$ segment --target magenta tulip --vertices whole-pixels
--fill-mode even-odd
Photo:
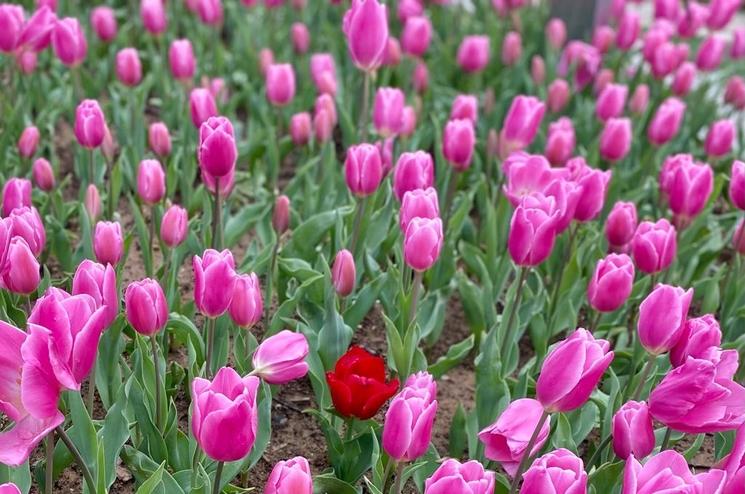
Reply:
[[[11,237],[21,237],[26,240],[27,244],[34,256],[39,257],[45,247],[46,241],[46,232],[40,215],[36,208],[30,207],[23,207],[19,208],[15,208],[8,217],[10,224]]]
[[[457,60],[458,64],[463,71],[467,73],[473,73],[481,71],[488,65],[490,56],[490,40],[488,36],[482,35],[471,35],[464,38],[459,46],[457,54]]]
[[[605,25],[598,25],[594,30],[592,38],[592,45],[602,54],[607,53],[611,48],[614,42],[616,36],[616,32],[611,26]]]
[[[550,46],[555,50],[560,50],[563,46],[566,40],[567,35],[566,26],[563,20],[559,18],[553,18],[546,24],[545,31],[545,35]]]
[[[380,153],[377,147],[371,144],[366,143],[352,146],[348,149],[345,161],[345,180],[350,191],[355,195],[359,197],[364,197],[373,194],[377,189],[380,184],[383,177],[382,163]]]
[[[142,68],[137,50],[133,48],[124,48],[117,53],[115,63],[116,75],[120,82],[125,85],[130,87],[138,85],[142,78]]]
[[[548,133],[544,155],[554,167],[564,165],[571,156],[574,150],[576,140],[574,127],[570,118],[562,117],[557,121],[549,124]]]
[[[107,222],[103,221],[96,224],[94,233],[93,248],[96,258],[102,264],[110,264],[115,267],[122,257],[123,251],[123,237],[121,227],[118,222]]]
[[[661,219],[656,222],[646,221],[640,223],[631,241],[631,250],[633,258],[638,269],[645,273],[650,274],[661,272],[670,266],[677,253],[677,235],[675,227],[666,219]]]
[[[631,202],[618,201],[614,206],[606,219],[605,230],[605,235],[611,250],[618,251],[625,251],[633,238],[637,227],[637,213],[635,204]]]
[[[172,76],[176,79],[184,82],[189,81],[193,78],[196,68],[196,59],[194,55],[191,42],[187,39],[177,39],[172,42],[169,48],[168,54],[169,64]]]
[[[384,87],[378,89],[375,97],[372,116],[374,125],[379,135],[385,138],[392,136],[400,132],[403,122],[403,109],[405,105],[405,97],[403,92],[397,88]]]
[[[329,53],[316,53],[311,56],[310,61],[310,69],[311,77],[316,88],[319,93],[327,93],[333,95],[335,94],[337,85],[336,80],[336,71],[334,57]]]
[[[443,240],[443,226],[441,218],[424,218],[419,217],[410,219],[404,237],[403,253],[405,262],[413,269],[420,272],[425,271],[433,266],[438,259],[442,248]]]
[[[23,28],[25,15],[21,5],[5,4],[5,3],[0,6],[0,26],[2,26],[2,34],[0,34],[0,52],[7,53],[11,53],[16,49]]]
[[[303,377],[307,374],[309,367],[305,360],[309,352],[309,347],[307,339],[302,333],[297,333],[288,330],[284,330],[264,340],[257,348],[252,359],[254,369],[251,374],[258,376],[270,384],[284,384]]]
[[[232,296],[228,310],[230,316],[234,323],[243,328],[249,328],[253,326],[261,320],[264,308],[264,304],[258,277],[253,273],[248,274],[236,275]]]
[[[107,6],[98,6],[91,11],[90,18],[90,23],[94,31],[100,40],[106,42],[110,42],[117,36],[118,28],[114,10]]]
[[[149,278],[140,281],[136,281],[129,284],[125,292],[125,312],[127,320],[134,330],[145,336],[152,336],[164,329],[168,320],[168,305],[163,290],[158,282]]]
[[[35,182],[38,188],[46,192],[53,190],[55,186],[55,178],[53,169],[49,161],[44,158],[37,158],[32,165],[32,174]]]
[[[6,261],[1,273],[2,281],[6,288],[11,292],[22,295],[29,295],[36,291],[40,282],[40,265],[33,252],[24,238],[17,235],[11,239],[7,248]]]
[[[530,145],[538,131],[545,111],[545,104],[536,97],[519,95],[513,99],[504,121],[500,137],[500,144],[503,149],[503,157],[507,157],[511,152],[524,149]]]
[[[413,219],[418,217],[432,219],[440,217],[437,191],[434,188],[430,187],[426,189],[416,189],[405,193],[401,205],[399,216],[399,224],[401,231],[405,234],[409,224]]]
[[[431,476],[425,482],[424,494],[451,494],[455,493],[464,494],[493,494],[495,485],[495,474],[491,471],[485,470],[481,464],[474,460],[462,463],[454,459],[446,459]]]
[[[613,415],[612,426],[613,449],[618,458],[625,459],[632,455],[636,458],[643,458],[651,453],[655,445],[654,427],[646,402],[628,401]]]
[[[721,157],[729,154],[732,148],[735,137],[736,131],[734,123],[728,119],[723,119],[713,123],[708,132],[704,144],[704,148],[707,154],[714,157]]]
[[[628,93],[628,86],[621,84],[608,84],[603,88],[598,97],[596,104],[596,115],[599,120],[605,122],[612,118],[616,118],[622,115]]]
[[[558,209],[555,200],[537,192],[521,199],[514,212],[511,220],[508,241],[508,249],[514,263],[520,266],[535,266],[541,263],[551,254],[557,234],[556,225],[561,213]]]
[[[678,132],[685,113],[686,106],[684,102],[674,97],[669,97],[658,108],[651,121],[648,128],[648,139],[655,145],[660,146],[670,141]]]
[[[159,35],[165,32],[167,25],[167,17],[165,7],[163,0],[140,0],[140,18],[145,29],[150,33],[154,35]]]
[[[275,201],[275,203],[272,218],[272,225],[277,235],[281,235],[289,229],[290,215],[290,199],[285,195],[279,195]]]
[[[34,52],[42,52],[51,42],[51,37],[57,22],[57,18],[53,10],[46,6],[40,6],[26,22],[17,41],[16,47],[23,46]]]
[[[653,290],[642,302],[639,307],[638,326],[639,339],[642,346],[652,355],[660,355],[667,352],[677,345],[684,331],[688,311],[693,295],[693,288],[686,291],[681,288],[663,284],[659,284]]]
[[[195,127],[200,129],[201,134],[201,125],[209,119],[218,115],[216,103],[213,95],[207,88],[194,88],[190,94],[190,113],[192,122]]]
[[[280,461],[273,467],[264,490],[264,494],[313,494],[313,482],[309,464],[307,459],[301,456],[284,461]]]
[[[427,51],[431,42],[432,32],[432,25],[428,18],[424,16],[419,15],[415,16],[411,16],[406,19],[401,37],[401,43],[404,52],[415,57],[422,57]]]
[[[728,81],[725,90],[724,97],[724,101],[739,110],[745,110],[745,79],[738,76],[732,76]]]
[[[745,162],[736,160],[732,163],[729,190],[729,197],[732,202],[738,209],[745,210]]]
[[[565,48],[559,61],[557,72],[561,77],[565,77],[569,75],[571,69],[573,69],[574,77],[574,85],[580,90],[592,83],[596,77],[601,66],[602,55],[595,47],[584,42],[575,40],[568,43]]]
[[[389,35],[386,5],[380,3],[376,0],[354,0],[344,16],[343,25],[343,31],[347,39],[348,51],[355,65],[363,71],[371,71],[375,69],[382,63],[388,40]]]
[[[221,252],[211,249],[206,249],[202,257],[195,255],[192,262],[195,278],[194,291],[195,305],[204,315],[210,318],[217,318],[228,310],[233,296],[234,288],[236,282],[235,263],[232,253],[226,249]]]
[[[717,34],[712,34],[705,39],[700,46],[696,58],[696,64],[700,70],[707,71],[713,71],[720,65],[724,52],[726,46],[723,37]]]
[[[157,160],[148,159],[140,162],[138,169],[137,180],[137,191],[141,200],[147,204],[152,205],[159,203],[164,197],[166,192],[165,173],[161,165]]]
[[[588,286],[587,295],[590,305],[599,312],[612,312],[621,307],[627,300],[632,291],[635,271],[631,259],[625,254],[610,254],[605,258],[598,261],[593,275]]]
[[[684,456],[673,450],[665,450],[653,456],[643,465],[632,455],[626,461],[623,478],[623,485],[621,494],[642,494],[658,492],[662,489],[672,492],[711,493],[721,492],[725,477],[725,471],[713,469],[706,472],[693,475]]]
[[[518,62],[522,55],[522,39],[519,32],[515,31],[510,31],[505,36],[502,43],[501,59],[503,64],[507,66],[513,66]]]
[[[393,398],[386,413],[382,436],[382,448],[395,461],[412,461],[418,459],[426,453],[430,443],[433,426],[438,406],[436,398],[437,386],[432,376],[424,371],[410,376],[400,393]]]
[[[625,9],[619,21],[617,33],[615,41],[619,49],[623,51],[628,51],[633,45],[640,33],[641,21],[639,14],[633,10]]]
[[[587,490],[588,477],[582,460],[569,450],[563,448],[559,448],[536,459],[530,467],[523,475],[523,484],[520,490],[520,494],[541,494],[545,493],[566,494],[585,494]]]
[[[88,99],[80,103],[76,110],[76,114],[74,131],[79,144],[85,148],[92,149],[100,147],[104,139],[104,134],[106,125],[103,113],[97,101]]]
[[[27,159],[31,158],[35,153],[39,142],[40,136],[38,128],[34,126],[29,126],[24,129],[17,143],[17,148],[20,156]]]
[[[167,247],[174,248],[182,244],[186,238],[189,230],[188,219],[188,212],[182,207],[178,205],[172,205],[167,209],[162,218],[160,232],[161,239]]]
[[[393,179],[393,189],[398,199],[401,200],[406,192],[418,189],[425,189],[432,186],[434,182],[434,166],[432,158],[429,154],[423,151],[418,151],[413,153],[409,152],[401,154],[395,167]]]
[[[457,119],[448,121],[443,131],[442,146],[443,154],[456,171],[462,172],[470,167],[475,144],[475,130],[473,124],[470,120]]]
[[[343,249],[336,254],[331,273],[332,283],[337,294],[341,297],[345,297],[353,292],[356,282],[356,269],[353,255],[350,251]]]
[[[600,213],[604,207],[608,186],[612,175],[612,171],[603,171],[591,168],[585,161],[584,158],[579,157],[571,159],[567,164],[566,167],[570,172],[569,180],[575,183],[579,188],[577,203],[574,213],[574,219],[580,222],[586,222],[595,219]]]
[[[115,271],[111,265],[103,265],[85,258],[80,264],[76,270],[72,283],[72,295],[86,294],[93,298],[96,307],[105,307],[105,316],[103,322],[105,327],[109,327],[119,313],[119,296]]]
[[[711,347],[720,347],[722,336],[719,324],[715,317],[710,314],[700,317],[689,319],[685,322],[684,327],[677,344],[672,347],[670,351],[670,361],[673,366],[677,367],[684,364],[689,357],[697,358],[706,358]]]
[[[65,65],[69,67],[76,67],[85,59],[87,52],[87,43],[85,35],[79,22],[76,18],[68,18],[58,20],[52,33],[51,39],[54,52],[58,59]]]
[[[24,178],[19,178],[13,177],[8,179],[3,187],[2,198],[2,212],[4,217],[8,217],[15,208],[32,207],[32,185],[30,181]]]
[[[268,67],[265,75],[266,83],[266,96],[269,102],[273,105],[282,107],[288,105],[293,99],[295,95],[295,74],[292,65],[288,64],[273,64]]]
[[[696,74],[696,66],[690,62],[684,62],[676,71],[671,87],[673,93],[677,96],[683,97],[689,93],[693,85]]]
[[[570,90],[569,85],[565,79],[555,79],[548,85],[547,101],[548,107],[550,111],[556,113],[561,111],[568,103],[570,96]]]
[[[640,84],[635,89],[629,102],[629,108],[632,113],[639,115],[645,112],[648,106],[650,95],[649,86],[645,84]]]
[[[600,137],[600,154],[602,158],[612,162],[619,161],[626,157],[630,149],[632,134],[631,120],[627,118],[612,118],[607,121]]]
[[[101,201],[99,192],[97,188],[94,184],[89,184],[86,190],[84,201],[84,207],[91,222],[95,222],[101,213]]]
[[[312,121],[310,113],[306,112],[301,112],[293,115],[290,120],[290,133],[293,143],[297,146],[301,146],[307,144],[310,140],[312,133]]]
[[[669,187],[667,191],[670,208],[675,215],[677,224],[682,227],[689,223],[691,219],[699,215],[706,205],[713,189],[713,170],[708,164],[689,161],[684,161],[681,165],[671,170],[669,178]]]
[[[226,117],[211,117],[200,126],[200,143],[198,153],[200,167],[208,174],[218,179],[226,176],[234,169],[237,158],[237,150],[232,123]]]
[[[542,86],[545,81],[546,73],[546,68],[544,59],[539,55],[534,55],[531,59],[531,77],[533,81],[536,86]]]
[[[161,122],[153,122],[148,129],[148,141],[150,149],[157,155],[162,158],[164,158],[170,155],[172,148],[171,136],[170,135],[169,130],[165,123]]]
[[[426,63],[420,60],[416,64],[413,72],[412,79],[412,84],[416,92],[420,94],[426,92],[429,85],[429,72]]]

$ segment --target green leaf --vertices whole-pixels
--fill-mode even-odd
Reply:
[[[473,334],[464,340],[450,346],[446,354],[438,359],[435,363],[429,366],[428,371],[431,374],[437,379],[462,362],[467,357],[474,346],[475,337]]]
[[[624,469],[625,463],[622,461],[611,463],[606,463],[589,475],[589,479],[588,486],[598,494],[603,494],[614,491],[614,487],[618,485]]]
[[[158,468],[140,487],[136,492],[136,494],[152,494],[158,486],[162,485],[162,479],[164,471],[165,462],[162,462]]]
[[[551,438],[551,444],[554,449],[564,448],[576,453],[576,445],[573,439],[571,424],[564,413],[556,414],[556,423],[553,428],[554,432]]]
[[[329,473],[327,474],[317,475],[314,479],[314,494],[359,494],[362,492],[352,485],[348,483],[338,479]]]

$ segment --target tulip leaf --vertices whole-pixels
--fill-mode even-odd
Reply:
[[[604,464],[590,474],[588,480],[589,492],[593,492],[597,494],[601,494],[611,492],[621,479],[625,464],[622,460],[617,462],[607,463]]]
[[[361,490],[348,483],[341,480],[333,476],[333,474],[324,474],[318,475],[314,478],[314,494],[360,494]]]
[[[156,471],[161,470],[160,479],[156,484],[162,484],[163,494],[186,494],[181,486],[168,471],[163,468],[165,464],[164,462],[160,464],[156,463],[146,454],[128,445],[125,445],[121,455],[123,460],[136,479],[143,485],[152,478]]]
[[[156,492],[156,488],[161,487],[164,470],[165,462],[162,462],[156,470],[138,489],[135,494],[152,494]]]
[[[446,354],[438,359],[435,363],[429,366],[428,371],[431,374],[437,379],[462,362],[467,357],[474,346],[475,336],[472,334],[467,338],[457,343],[450,346]]]
[[[553,433],[551,437],[551,446],[554,448],[564,448],[576,453],[577,448],[572,436],[572,427],[565,413],[555,414],[556,418],[556,422],[553,428]]]

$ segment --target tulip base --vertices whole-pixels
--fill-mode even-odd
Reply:
[[[77,448],[61,426],[57,426],[55,431],[74,458],[83,475],[85,481],[88,488],[89,493],[93,494],[97,494],[96,484],[90,471],[82,456]]]
[[[161,399],[161,380],[157,344],[155,335],[149,337],[151,345],[153,360],[155,375],[155,416],[156,428],[162,432],[162,422]]]
[[[212,493],[215,494],[219,494],[221,491],[220,484],[223,470],[224,466],[224,462],[218,462],[217,469],[215,473],[215,478]]]
[[[395,475],[395,482],[393,487],[392,494],[401,494],[401,488],[403,487],[402,482],[403,472],[405,465],[404,461],[397,464]]]

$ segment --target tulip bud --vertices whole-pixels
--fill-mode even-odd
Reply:
[[[376,191],[382,179],[383,175],[382,163],[380,153],[376,146],[369,144],[358,144],[360,145],[351,146],[347,151],[345,163],[345,179],[348,187],[352,193],[360,197],[370,195]]]
[[[677,343],[670,349],[670,361],[674,368],[683,365],[689,357],[698,358],[706,358],[708,350],[712,347],[719,347],[721,344],[722,336],[719,323],[713,315],[709,314],[700,317],[689,319],[685,322],[683,330]]]
[[[106,125],[103,113],[97,101],[88,99],[80,103],[77,107],[74,131],[79,144],[85,148],[92,149],[100,147],[104,139],[104,134]]]
[[[218,115],[215,99],[209,90],[204,88],[194,88],[190,94],[190,111],[192,122],[196,128],[200,128],[200,126],[210,118]]]
[[[618,30],[616,38],[616,44],[621,51],[629,51],[638,37],[639,35],[641,23],[640,17],[638,13],[629,9],[625,9],[619,21]]]
[[[149,159],[141,161],[138,168],[137,181],[137,190],[141,200],[148,204],[152,205],[160,202],[165,195],[166,190],[165,177],[165,173],[160,163],[156,160]]]
[[[540,193],[535,193],[523,197],[518,204],[512,216],[508,241],[508,250],[514,262],[521,266],[535,266],[543,262],[550,254],[553,248],[557,232],[557,224],[560,214],[553,197],[546,197]]]
[[[3,32],[0,35],[0,52],[7,53],[12,53],[16,48],[24,26],[24,13],[23,9],[20,5],[6,4],[0,5],[0,24],[3,28]]]
[[[731,58],[737,60],[745,57],[745,28],[738,28],[733,31],[731,44],[730,53]]]
[[[272,219],[272,225],[277,235],[281,235],[289,228],[290,214],[290,199],[285,195],[279,195],[276,199]]]
[[[488,36],[479,36],[473,35],[471,36],[466,36],[462,41],[458,49],[457,56],[457,60],[458,64],[464,72],[471,73],[482,71],[488,65],[490,56],[490,41]]]
[[[745,110],[745,79],[738,76],[732,76],[727,83],[724,96],[724,101],[739,110]]]
[[[132,48],[126,48],[119,51],[116,56],[116,73],[117,77],[121,83],[127,86],[134,86],[138,85],[142,77],[142,72],[140,60],[136,49]]]
[[[18,151],[20,156],[27,159],[33,157],[39,142],[40,136],[39,130],[34,126],[29,126],[24,129],[20,137],[17,145]]]
[[[32,168],[32,174],[35,182],[38,188],[46,192],[51,191],[55,185],[55,181],[54,172],[49,162],[43,158],[39,158],[34,161]]]
[[[226,117],[210,117],[200,126],[200,142],[198,153],[200,167],[211,176],[219,179],[227,175],[234,169],[237,158],[237,151],[232,123]]]
[[[270,103],[276,106],[285,106],[291,102],[295,95],[295,75],[291,64],[273,64],[268,67],[266,74],[266,96]]]
[[[100,147],[101,151],[107,161],[111,162],[113,161],[116,151],[116,144],[108,126],[104,122],[104,135],[103,140]]]
[[[258,278],[253,272],[252,274],[236,275],[231,301],[228,310],[230,316],[234,323],[243,328],[250,328],[261,320],[264,308],[260,285]]]
[[[620,84],[608,84],[601,92],[598,97],[596,105],[596,115],[601,121],[605,122],[612,118],[616,118],[622,114],[626,101],[628,90],[627,86]]]
[[[648,130],[648,138],[655,145],[660,146],[670,141],[678,132],[685,112],[686,106],[681,100],[672,97],[665,100],[656,111],[650,123]]]
[[[704,148],[707,154],[714,157],[720,157],[729,154],[732,148],[735,137],[735,125],[730,119],[723,119],[713,123],[708,132],[705,139]]]
[[[136,281],[129,284],[125,292],[125,312],[127,320],[134,330],[143,335],[151,337],[164,329],[168,320],[168,305],[163,290],[158,282],[149,278],[140,281]]]
[[[587,401],[613,359],[615,353],[609,350],[609,344],[606,340],[594,338],[591,333],[580,327],[566,339],[557,344],[545,359],[536,383],[536,397],[541,403],[546,411],[551,413],[560,412],[565,413],[579,408]],[[577,372],[566,373],[567,369],[579,370]]]
[[[545,31],[546,37],[550,46],[557,51],[561,49],[565,42],[567,34],[565,24],[561,18],[552,18],[546,25]]]
[[[36,291],[41,279],[40,274],[40,265],[25,239],[19,236],[16,236],[11,239],[7,249],[7,255],[5,264],[2,273],[2,281],[4,285],[10,292],[23,295],[29,295]]]
[[[354,259],[352,253],[346,249],[342,249],[337,254],[334,261],[331,274],[332,278],[332,282],[337,293],[341,297],[345,297],[353,292],[356,282],[356,269]]]
[[[165,32],[167,28],[167,17],[163,0],[141,0],[140,5],[140,15],[143,26],[149,32],[154,35],[159,35]]]
[[[625,254],[610,254],[605,258],[598,261],[593,275],[588,286],[587,295],[590,305],[599,312],[613,312],[622,306],[626,301],[631,293],[633,286],[635,270],[631,259]]]
[[[87,52],[87,43],[85,35],[79,22],[76,18],[65,18],[57,21],[51,37],[54,52],[58,59],[64,64],[69,67],[74,67],[78,65],[85,59]]]
[[[290,122],[290,133],[293,143],[297,146],[301,146],[307,144],[310,140],[312,129],[312,123],[310,114],[307,112],[300,112],[302,113],[297,113],[292,116]]]
[[[536,86],[542,86],[545,80],[546,74],[545,60],[539,55],[534,55],[531,59],[531,76],[533,81]]]
[[[37,53],[29,50],[20,50],[15,53],[15,60],[17,68],[25,75],[29,75],[33,73],[37,65],[38,60]]]
[[[398,134],[402,137],[408,137],[412,135],[416,129],[417,121],[417,117],[416,110],[411,106],[404,106],[402,113],[402,126]],[[391,137],[385,140],[392,142],[394,138]]]
[[[21,207],[14,209],[8,217],[11,227],[11,237],[22,237],[26,241],[28,246],[33,254],[38,257],[42,252],[46,243],[46,232],[41,217],[36,209],[32,207]]]
[[[264,340],[259,346],[253,356],[252,360],[254,369],[252,374],[258,376],[270,384],[285,384],[293,380],[301,378],[307,374],[309,367],[305,360],[309,352],[309,346],[306,337],[301,333],[296,333],[288,330],[284,330]]]
[[[382,66],[392,67],[396,66],[400,63],[401,59],[401,49],[399,41],[394,36],[389,36],[386,44],[386,48],[383,53]]]
[[[223,22],[224,15],[223,11],[222,0],[197,0],[197,13],[201,22],[206,25],[211,26],[220,26]]]
[[[120,224],[117,222],[109,222],[103,221],[97,223],[95,227],[93,245],[95,256],[99,263],[106,264],[117,265],[121,258],[123,253],[123,238]]]
[[[333,118],[329,111],[323,109],[315,113],[313,120],[313,127],[315,139],[320,143],[328,142],[332,137],[334,126]]]
[[[612,27],[605,25],[599,25],[594,30],[592,38],[592,45],[602,54],[607,53],[611,48],[615,38],[616,34]]]
[[[155,154],[162,158],[166,157],[171,154],[172,146],[169,130],[165,123],[161,122],[154,122],[149,126],[148,133],[149,146]]]
[[[292,23],[291,30],[291,38],[294,51],[298,54],[303,54],[308,51],[310,43],[310,33],[306,25],[300,22]]]
[[[405,97],[402,91],[396,88],[379,88],[375,97],[373,111],[373,122],[377,131],[382,137],[386,138],[399,133],[403,123],[403,110],[405,103]]]
[[[402,47],[404,52],[415,57],[422,57],[427,51],[431,41],[432,33],[432,26],[430,21],[426,16],[417,15],[408,17],[405,22],[401,38]]]
[[[188,232],[188,214],[185,209],[177,205],[173,205],[167,209],[162,218],[160,233],[163,243],[170,248],[174,248],[180,245],[186,239]]]
[[[189,81],[193,78],[196,68],[196,61],[191,43],[188,39],[177,39],[172,42],[169,48],[169,64],[172,76],[176,79],[183,82]]]
[[[398,199],[401,200],[406,192],[417,189],[425,189],[432,186],[434,181],[434,168],[432,157],[427,153],[423,151],[402,153],[399,158],[394,172],[393,183],[393,189]]]
[[[740,1],[736,0],[715,0],[709,3],[709,15],[707,16],[706,23],[709,28],[713,30],[721,29],[727,26],[740,7]]]
[[[426,63],[422,61],[418,61],[415,66],[414,71],[412,77],[412,84],[414,88],[417,93],[423,93],[427,90],[429,81],[429,75]]]
[[[435,218],[425,218],[417,217],[411,219],[408,223],[404,238],[404,260],[410,267],[416,271],[423,272],[430,268],[437,262],[442,248],[443,240],[443,234],[442,221],[439,217]]]
[[[606,123],[600,138],[600,154],[603,159],[613,162],[621,160],[626,157],[630,149],[632,133],[631,124],[631,120],[627,118],[611,118]]]
[[[570,158],[574,150],[575,144],[575,134],[571,119],[563,117],[557,121],[549,124],[548,136],[546,141],[545,156],[553,166],[561,166]]]
[[[311,56],[310,63],[310,67],[311,77],[316,88],[319,93],[327,93],[333,95],[336,93],[336,71],[334,59],[332,55],[328,53],[316,53]]]
[[[336,105],[332,96],[325,94],[321,94],[316,98],[314,106],[314,110],[317,115],[323,111],[325,111],[330,119],[330,123],[332,127],[336,125],[338,119],[336,109]]]
[[[360,0],[352,3],[343,20],[343,31],[347,39],[348,51],[354,63],[360,70],[367,71],[374,70],[382,63],[389,36],[387,13],[387,7],[376,0]]]
[[[683,333],[688,311],[693,295],[693,289],[684,292],[683,288],[660,284],[643,300],[639,307],[638,330],[640,344],[652,355],[660,355],[667,352],[678,343]]]
[[[106,6],[100,6],[92,9],[90,16],[90,23],[94,31],[100,40],[106,42],[110,42],[116,37],[118,29],[117,22],[115,16],[114,10]]]
[[[86,190],[86,194],[84,200],[84,206],[91,222],[95,222],[101,213],[101,201],[98,189],[94,184],[89,184]]]
[[[645,112],[647,108],[649,101],[649,87],[645,84],[641,84],[636,87],[629,103],[629,107],[632,113],[639,115]]]
[[[308,460],[301,456],[289,460],[278,462],[274,467],[268,479],[264,490],[264,494],[313,494],[313,482],[309,465]]]
[[[438,406],[436,398],[436,384],[432,376],[424,371],[410,376],[402,390],[392,401],[386,413],[382,437],[382,446],[385,451],[394,461],[412,461],[418,459],[426,453],[430,443],[434,421]]]
[[[655,223],[648,221],[643,222],[638,226],[631,243],[632,254],[637,268],[648,274],[656,273],[667,269],[675,257],[677,249],[676,230],[666,219],[661,219]]]
[[[449,120],[444,129],[442,141],[442,149],[444,157],[447,159],[456,171],[461,172],[467,170],[470,166],[475,144],[475,132],[473,124],[470,120],[461,119]]]
[[[562,79],[556,79],[549,84],[548,91],[547,102],[550,111],[556,113],[564,109],[569,100],[570,96],[569,86],[566,80]]]
[[[478,100],[476,96],[467,94],[459,94],[453,101],[450,114],[450,120],[461,119],[470,120],[475,126],[478,121]]]
[[[402,233],[406,233],[409,223],[416,217],[432,219],[439,218],[440,214],[437,191],[434,188],[430,187],[426,189],[417,189],[409,191],[404,194],[399,216],[399,225]]]
[[[634,236],[637,226],[637,214],[634,202],[625,202],[619,201],[613,207],[607,218],[605,226],[605,235],[611,250],[620,251],[624,251]]]
[[[22,178],[11,177],[5,184],[3,188],[2,205],[3,216],[8,217],[15,208],[32,207],[32,186],[29,180]]]
[[[502,51],[501,55],[502,63],[507,66],[515,65],[521,57],[522,53],[522,39],[518,31],[510,31],[505,36],[502,45]]]
[[[426,480],[424,494],[448,494],[453,493],[453,486],[464,486],[467,490],[461,491],[465,494],[491,494],[494,492],[495,480],[495,473],[484,469],[480,463],[474,460],[469,461],[462,463],[454,459],[446,459],[438,468],[431,477]]]
[[[736,159],[732,164],[729,191],[729,196],[734,206],[741,210],[745,210],[745,163]]]
[[[195,277],[194,290],[195,304],[198,310],[210,318],[217,318],[228,310],[231,303],[236,282],[235,263],[232,253],[227,249],[220,252],[207,248],[202,257],[194,255],[192,263]]]
[[[612,424],[613,450],[618,457],[624,459],[633,454],[633,458],[643,458],[651,453],[655,445],[655,439],[653,425],[646,402],[628,401],[613,415]]]
[[[696,59],[696,64],[700,70],[707,71],[713,71],[720,65],[725,47],[725,42],[723,38],[716,34],[712,34],[701,43]]]
[[[713,170],[708,164],[696,163],[691,159],[678,159],[679,164],[671,169],[667,178],[668,186],[664,192],[668,195],[670,208],[675,214],[676,224],[682,227],[688,224],[691,218],[695,217],[704,209],[713,189]]]

